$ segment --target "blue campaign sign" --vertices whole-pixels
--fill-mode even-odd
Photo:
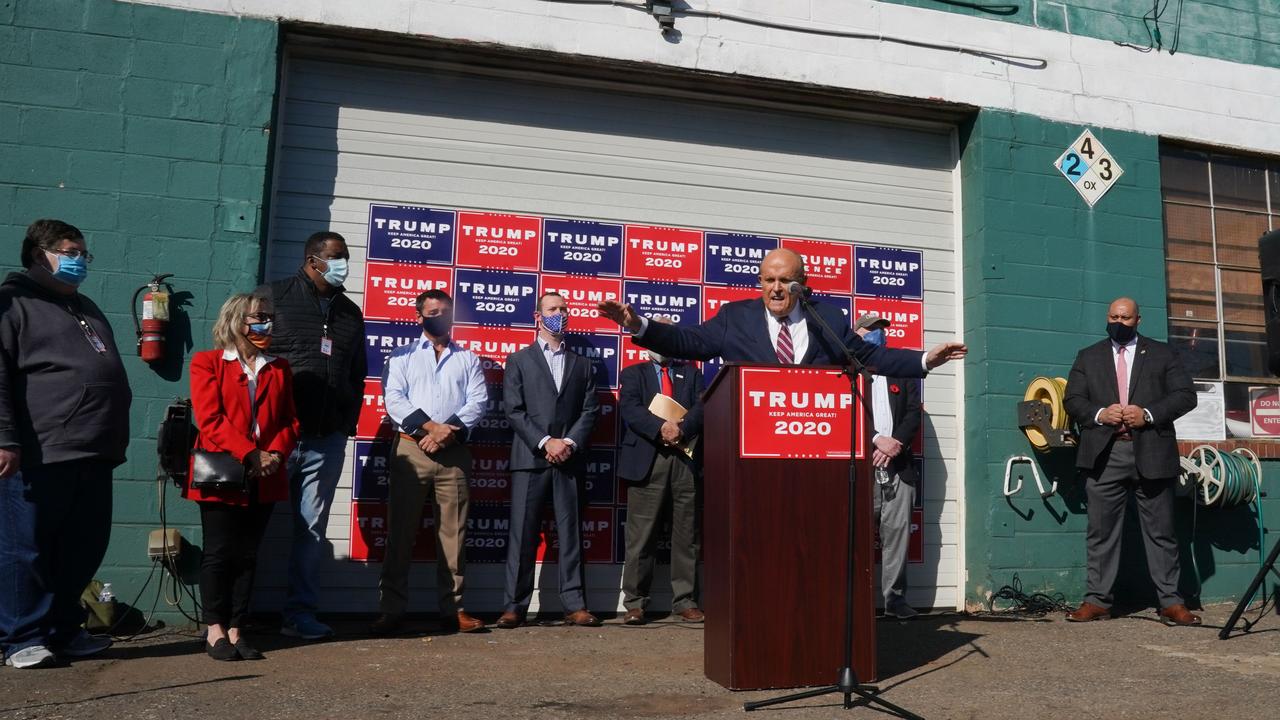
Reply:
[[[367,320],[365,324],[366,340],[366,354],[368,366],[366,376],[372,378],[380,378],[385,361],[396,348],[409,344],[422,335],[422,328],[419,324],[404,322],[394,322]]]
[[[702,368],[704,383],[704,387],[710,387],[715,378],[718,374],[723,364],[721,357],[702,362]]]
[[[388,499],[389,489],[391,443],[386,441],[356,441],[355,446],[355,460],[352,492],[353,500],[362,501],[384,501]]]
[[[542,268],[546,272],[599,276],[621,276],[623,254],[623,225],[584,220],[548,219],[544,221]]]
[[[854,290],[856,295],[922,300],[923,252],[882,247],[855,246],[855,275]]]
[[[595,371],[595,380],[598,390],[604,390],[617,387],[621,353],[620,353],[621,336],[589,333],[574,333],[566,336],[565,340],[570,350],[592,361]]]
[[[852,298],[845,296],[818,294],[816,293],[812,295],[813,301],[831,305],[839,308],[851,327],[854,319],[852,315]],[[810,324],[809,327],[813,330],[821,332],[821,328]],[[835,328],[838,332],[840,328]]]
[[[732,233],[718,233],[704,232],[704,251],[705,283],[712,284],[755,286],[759,285],[759,267],[766,254],[779,246],[779,238],[775,237]]]
[[[585,493],[588,505],[611,505],[615,502],[616,480],[616,451],[606,448],[590,448],[588,452],[585,482]]]
[[[499,384],[486,384],[487,398],[484,409],[484,414],[472,429],[468,439],[468,443],[479,444],[488,444],[509,445],[513,438],[513,432],[505,412],[503,401],[503,386]]]
[[[455,270],[455,321],[462,323],[503,326],[533,327],[538,294],[538,273],[531,273],[459,268]]]
[[[452,211],[413,206],[403,206],[370,204],[367,259],[420,263],[453,264],[455,251],[456,213]]]
[[[624,302],[631,305],[637,313],[650,317],[662,315],[669,316],[675,324],[690,326],[697,325],[700,321],[701,288],[695,284],[678,284],[663,282],[637,281],[624,281]]]

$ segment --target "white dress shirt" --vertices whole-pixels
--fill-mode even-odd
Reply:
[[[880,436],[892,437],[893,417],[890,403],[887,378],[880,375],[872,375],[872,403],[874,432],[873,441]]]
[[[451,341],[437,359],[432,342],[424,334],[416,341],[396,349],[387,360],[382,379],[386,413],[403,432],[414,434],[429,420],[440,423],[461,422],[465,433],[470,431],[482,417],[488,396],[479,358],[471,351],[463,349]]]
[[[542,351],[544,359],[547,363],[553,379],[557,393],[562,389],[565,367],[565,354],[568,348],[562,341],[558,349],[553,349],[550,343],[539,337],[537,341],[539,347]],[[542,449],[552,436],[546,434],[538,443],[538,449]],[[564,441],[571,446],[576,447],[576,443],[570,438],[565,437]]]
[[[1138,335],[1123,345],[1125,352],[1126,375],[1131,387],[1134,373]],[[1113,373],[1117,372],[1119,367],[1119,348],[1123,346],[1112,339],[1110,344],[1113,362]],[[1149,423],[1154,423],[1153,417],[1150,412],[1144,408],[1144,418]],[[1102,407],[1095,414],[1095,423],[1101,426],[1100,416],[1105,407]],[[1133,404],[1131,396],[1128,404]]]
[[[236,349],[224,349],[222,358],[226,361],[238,361],[247,379],[249,403],[253,422],[252,433],[254,440],[260,436],[260,430],[256,410],[257,378],[262,368],[273,361],[276,357],[260,352],[256,355],[252,364],[246,363]]]

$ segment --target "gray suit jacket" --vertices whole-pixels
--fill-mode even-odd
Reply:
[[[589,439],[599,411],[593,367],[590,361],[571,351],[565,352],[565,367],[561,390],[557,393],[552,375],[541,349],[536,342],[508,356],[504,376],[504,401],[505,411],[515,435],[512,445],[511,470],[538,470],[548,468],[544,450],[538,448],[539,441],[546,436],[571,439],[578,447],[562,469],[572,473],[581,472],[584,468]]]

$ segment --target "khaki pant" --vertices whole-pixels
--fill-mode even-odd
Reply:
[[[465,581],[465,541],[469,502],[467,472],[471,466],[471,453],[464,445],[454,445],[428,457],[413,441],[397,436],[390,466],[387,546],[379,585],[381,613],[397,617],[403,615],[408,607],[408,579],[414,544],[421,521],[425,502],[430,498],[434,512],[437,547],[436,573],[441,617],[448,617],[463,609],[462,603]]]

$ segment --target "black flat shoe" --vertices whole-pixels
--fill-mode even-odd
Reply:
[[[264,654],[251,646],[242,638],[232,646],[239,658],[243,660],[261,660],[265,658]]]
[[[221,661],[235,661],[240,659],[235,647],[225,638],[221,638],[211,645],[206,642],[206,652],[213,659]]]

